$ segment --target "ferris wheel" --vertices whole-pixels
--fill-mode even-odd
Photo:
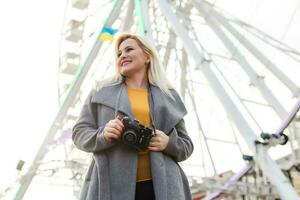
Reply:
[[[225,195],[237,199],[243,196],[251,198],[274,199],[279,197],[283,199],[298,199],[295,183],[298,179],[299,164],[300,118],[297,112],[300,106],[300,83],[299,74],[300,52],[268,33],[233,15],[219,6],[218,1],[184,0],[113,0],[73,0],[66,2],[66,9],[61,38],[58,78],[58,89],[60,108],[31,166],[19,177],[14,199],[22,199],[33,180],[42,180],[72,188],[75,197],[78,194],[90,156],[75,149],[71,140],[71,129],[90,90],[104,78],[113,72],[114,60],[114,44],[109,40],[124,32],[133,32],[148,37],[155,44],[169,79],[178,90],[188,109],[188,114],[185,119],[188,131],[195,145],[194,153],[189,159],[181,164],[189,178],[194,199],[206,198],[211,199]]]

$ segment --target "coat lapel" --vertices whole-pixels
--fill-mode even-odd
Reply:
[[[185,116],[187,112],[185,107],[178,94],[175,90],[171,90],[174,99],[171,98],[163,93],[160,88],[154,85],[150,84],[148,91],[148,98],[150,109],[152,115],[152,119],[156,128],[163,131],[167,134],[171,131],[174,126]],[[124,115],[126,115],[133,119],[135,118],[131,109],[130,103],[125,85],[123,82],[120,82],[115,84],[104,87],[97,91],[92,98],[92,102],[102,104],[106,106],[110,107],[114,110],[116,109]],[[151,98],[150,92],[153,94]],[[119,94],[120,95],[119,102],[118,100]]]
[[[134,118],[129,101],[128,96],[125,85],[121,82],[116,84],[103,87],[98,91],[95,94],[92,98],[92,102],[95,103],[102,104],[111,108],[115,111],[116,108],[118,112],[119,112],[132,118]]]
[[[173,99],[162,92],[162,90],[156,86],[152,85],[150,85],[153,98],[153,104],[151,98],[149,98],[150,105],[150,109],[153,114],[154,118],[154,124],[156,128],[163,131],[167,134],[171,131],[174,126],[187,114],[187,111],[177,92],[175,90],[171,90],[172,96],[173,94],[174,99]]]

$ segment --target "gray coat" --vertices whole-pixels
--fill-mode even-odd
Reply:
[[[114,118],[114,112],[116,104],[116,99],[119,93],[120,95],[118,110],[121,114],[134,118],[130,106],[126,90],[124,88],[120,94],[120,89],[125,87],[123,82],[112,85],[106,86],[97,91],[95,90],[91,92],[84,105],[78,120],[73,128],[72,138],[75,145],[80,149],[84,151],[93,153],[93,158],[88,170],[81,192],[81,200],[134,200],[135,194],[136,175],[137,167],[137,151],[123,144],[119,141],[115,141],[111,143],[106,141],[102,133],[103,128],[108,121]],[[153,115],[155,127],[169,135],[169,142],[165,150],[161,152],[150,152],[150,158],[152,178],[156,200],[192,200],[188,182],[186,176],[178,163],[179,162],[187,159],[193,152],[193,145],[191,139],[187,134],[183,118],[187,111],[175,89],[170,91],[176,100],[173,100],[167,96],[156,86],[150,84],[153,101],[149,96],[150,111]]]

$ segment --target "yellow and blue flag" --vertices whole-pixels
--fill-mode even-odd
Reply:
[[[114,42],[112,41],[114,41],[114,37],[115,33],[119,30],[118,29],[114,29],[109,27],[103,27],[102,31],[100,35],[99,39],[101,42],[106,41]]]

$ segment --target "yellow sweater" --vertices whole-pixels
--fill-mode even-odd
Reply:
[[[146,89],[128,88],[127,86],[127,91],[132,110],[135,118],[142,124],[149,127],[151,122],[149,107],[148,98],[148,93]],[[149,156],[149,150],[144,150],[146,151],[140,151],[138,154],[138,160],[137,175],[136,180],[137,182],[141,181],[150,180],[152,179],[151,172]]]

